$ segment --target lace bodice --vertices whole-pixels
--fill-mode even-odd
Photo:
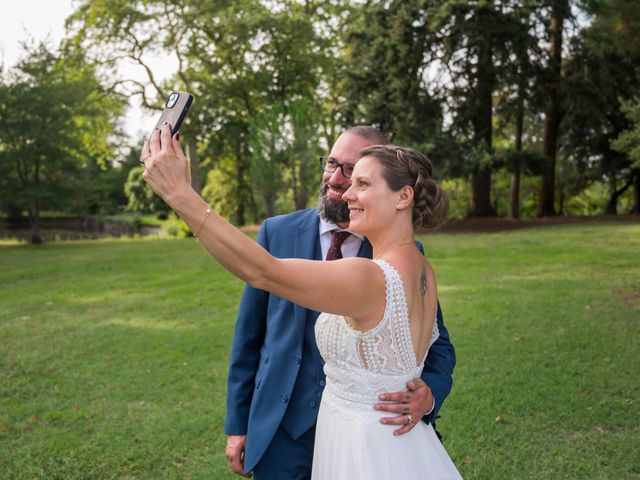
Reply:
[[[408,310],[402,278],[395,268],[383,260],[373,260],[383,271],[385,276],[386,304],[383,318],[375,327],[366,332],[360,332],[352,328],[343,316],[322,313],[316,322],[315,331],[318,348],[325,361],[324,371],[327,377],[327,389],[342,398],[361,403],[375,403],[378,393],[405,390],[407,381],[420,375],[426,356],[418,362],[414,353],[409,324]],[[429,347],[440,336],[435,318]]]

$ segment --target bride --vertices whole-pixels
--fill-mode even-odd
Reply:
[[[349,206],[350,230],[365,235],[373,246],[374,260],[349,258],[328,262],[297,259],[278,259],[215,213],[191,187],[187,162],[176,135],[172,137],[169,125],[154,132],[144,146],[145,180],[184,220],[210,254],[230,272],[256,288],[265,290],[308,308],[322,312],[316,323],[317,344],[325,362],[326,384],[318,416],[312,473],[312,478],[317,480],[354,479],[457,479],[461,478],[431,426],[407,415],[407,423],[418,422],[410,432],[402,436],[390,435],[393,426],[379,423],[382,413],[372,408],[381,392],[402,390],[408,381],[420,375],[429,348],[438,335],[435,319],[437,311],[437,287],[433,270],[414,244],[414,227],[434,227],[447,216],[447,203],[445,194],[432,179],[432,165],[425,156],[414,150],[389,145],[368,147],[362,151],[352,174],[352,185],[343,195]],[[339,289],[326,278],[340,279]]]

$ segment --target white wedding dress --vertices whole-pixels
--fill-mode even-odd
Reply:
[[[368,332],[362,333],[352,328],[343,316],[322,313],[316,322],[315,331],[318,346],[325,363],[326,384],[323,394],[317,422],[312,472],[312,480],[382,480],[419,479],[462,479],[431,426],[421,421],[407,434],[395,437],[392,432],[400,426],[380,424],[380,418],[391,414],[374,410],[373,403],[379,403],[378,397],[380,393],[406,390],[406,382],[420,376],[426,356],[418,362],[413,351],[404,286],[398,271],[384,260],[373,260],[384,272],[386,283],[386,305],[383,317],[379,324]],[[431,344],[439,337],[438,327],[434,321]]]

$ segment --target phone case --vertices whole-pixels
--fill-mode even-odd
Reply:
[[[186,92],[177,92],[175,91],[170,93],[167,99],[163,110],[154,129],[162,126],[167,121],[171,127],[172,133],[177,133],[193,100],[193,96]]]

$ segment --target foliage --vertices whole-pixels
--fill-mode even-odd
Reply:
[[[127,210],[138,214],[145,213],[161,212],[165,214],[169,212],[169,208],[160,197],[154,194],[148,185],[144,181],[142,177],[144,170],[144,165],[138,164],[130,170],[124,188],[124,192],[127,198]]]
[[[83,194],[76,199],[69,207],[70,212],[79,213],[84,216],[97,215],[116,214],[123,211],[128,202],[126,194],[126,183],[131,170],[139,165],[139,154],[137,149],[131,149],[127,155],[120,161],[110,159],[101,165],[94,160],[89,160],[85,169],[82,181],[83,187]]]
[[[209,172],[207,177],[206,184],[202,192],[203,197],[212,207],[217,213],[229,220],[234,217],[234,211],[237,205],[233,198],[234,183],[233,181],[234,175],[232,161],[231,159],[219,158],[217,167]]]
[[[632,101],[630,100],[622,105],[622,110],[631,124],[628,129],[621,132],[617,138],[612,141],[612,147],[618,151],[626,153],[633,162],[630,168],[640,169],[640,96],[636,96]]]
[[[192,164],[202,171],[205,178],[226,177],[227,197],[235,223],[244,224],[249,213],[258,221],[253,193],[268,204],[267,210],[273,211],[276,197],[292,189],[296,207],[305,207],[309,200],[309,164],[314,156],[320,135],[320,118],[317,114],[307,115],[302,123],[298,110],[303,106],[308,111],[321,111],[321,106],[315,99],[321,73],[331,57],[321,46],[326,45],[321,26],[329,20],[321,2],[317,5],[286,1],[265,3],[255,0],[215,3],[179,3],[167,0],[122,4],[103,1],[82,3],[68,22],[73,28],[75,44],[88,48],[102,61],[116,65],[124,57],[144,67],[156,97],[163,97],[173,83],[182,85],[197,97],[183,138],[195,138],[201,145],[190,150],[200,155]],[[279,140],[283,145],[282,169],[292,174],[286,181],[264,174],[264,139],[277,133],[285,133]],[[153,70],[144,57],[157,50],[175,56],[180,64],[175,78],[163,83],[154,81]],[[125,79],[118,86],[130,95],[139,95],[144,105],[151,107],[158,102],[151,99],[144,85]],[[226,170],[212,177],[207,172],[212,169]],[[105,51],[104,43],[114,47]]]
[[[25,58],[3,78],[0,88],[0,206],[7,212],[27,211],[32,229],[32,241],[39,242],[39,219],[42,209],[72,210],[72,206],[87,203],[80,199],[91,195],[93,186],[85,182],[92,169],[106,167],[115,150],[112,142],[116,117],[121,111],[122,103],[103,89],[93,66],[85,62],[83,58],[62,51],[56,52],[41,44],[31,50],[27,50]]]
[[[163,231],[167,236],[175,238],[184,238],[188,237],[192,235],[190,228],[174,213],[172,213],[167,216],[167,220],[162,223],[162,227]]]
[[[467,216],[469,200],[468,180],[465,178],[453,178],[451,179],[445,179],[441,182],[441,186],[446,192],[449,204],[449,209],[448,220],[462,219]]]
[[[197,98],[182,129],[183,144],[191,161],[193,185],[237,224],[257,223],[267,216],[312,205],[320,176],[316,158],[327,151],[343,129],[355,123],[377,124],[395,143],[407,144],[426,152],[434,162],[439,180],[449,180],[469,203],[466,214],[479,215],[505,214],[528,216],[530,197],[530,178],[542,177],[537,214],[570,211],[563,208],[596,184],[606,186],[610,198],[603,208],[606,213],[627,212],[625,194],[634,190],[634,211],[640,211],[640,167],[634,153],[637,121],[634,112],[640,89],[639,9],[630,0],[511,0],[504,2],[446,0],[426,1],[346,2],[342,0],[294,1],[178,2],[174,0],[136,0],[128,2],[80,0],[67,21],[67,36],[60,51],[31,50],[21,65],[2,77],[0,92],[0,121],[11,127],[0,130],[0,210],[13,220],[28,212],[36,232],[40,207],[82,216],[130,211],[165,213],[167,208],[140,184],[140,170],[135,159],[139,144],[127,152],[114,128],[125,98],[134,98],[146,108],[156,111],[169,90],[186,89]],[[173,77],[160,81],[150,56],[167,55],[177,60],[178,70]],[[118,69],[124,62],[136,65],[148,76],[146,82],[120,76]],[[55,125],[37,129],[54,118]]]
[[[595,17],[593,22],[574,42],[574,53],[567,65],[567,100],[564,128],[567,134],[564,149],[565,174],[561,176],[560,191],[570,195],[580,191],[594,181],[604,181],[610,190],[610,200],[606,207],[607,213],[615,213],[619,196],[632,185],[633,177],[639,173],[634,170],[631,157],[622,150],[618,151],[612,148],[612,143],[629,125],[623,107],[640,89],[639,79],[640,49],[637,45],[637,36],[640,31],[640,14],[624,0],[608,0],[594,3],[592,7]]]
[[[366,8],[353,9],[346,25],[346,61],[350,67],[347,71],[345,91],[348,100],[345,106],[345,119],[352,124],[364,123],[378,126],[394,143],[424,146],[434,143],[435,136],[440,132],[442,120],[440,104],[427,90],[423,80],[426,68],[425,57],[429,49],[432,35],[422,11],[423,1],[395,2],[369,4]]]

